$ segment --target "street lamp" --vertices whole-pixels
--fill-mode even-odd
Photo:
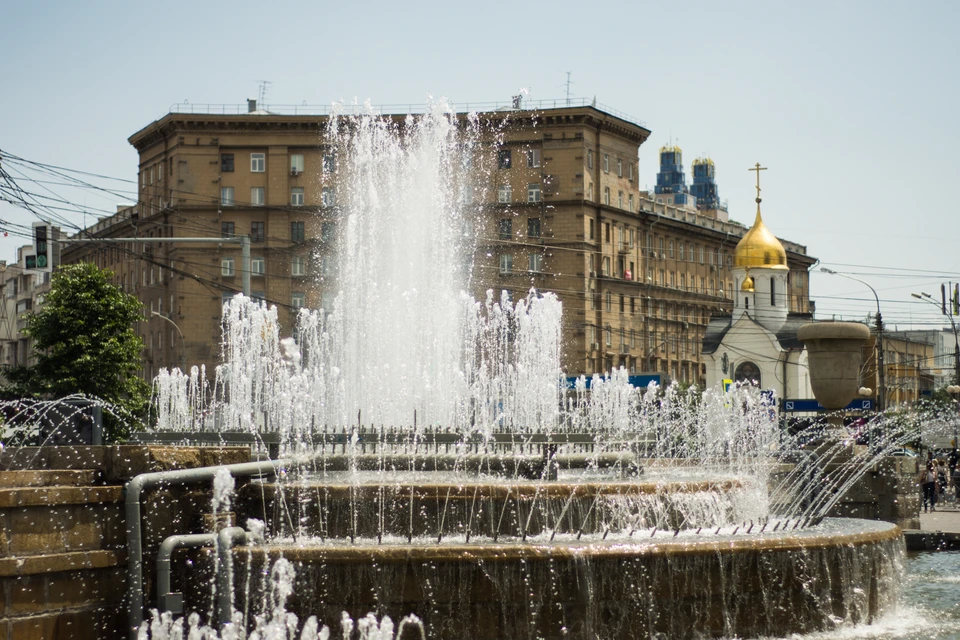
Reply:
[[[186,374],[185,367],[185,357],[186,359],[185,342],[184,337],[178,325],[170,318],[156,311],[151,311],[151,315],[161,318],[172,324],[176,328],[179,335],[180,335],[182,348],[181,349],[181,372]]]
[[[955,365],[955,377],[954,382],[960,385],[960,337],[958,337],[958,329],[953,317],[942,308],[929,294],[921,291],[921,294],[911,293],[911,296],[925,302],[927,302],[937,307],[949,319],[955,339],[955,349],[954,353]]]
[[[880,412],[885,408],[885,398],[886,392],[884,358],[883,325],[879,298],[877,292],[868,282],[847,274],[838,272],[825,267],[821,267],[820,271],[828,274],[841,276],[860,283],[868,287],[874,295],[877,307],[876,318],[876,326],[878,339],[877,362],[878,372],[877,411]]]

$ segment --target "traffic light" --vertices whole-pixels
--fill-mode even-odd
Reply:
[[[33,222],[33,255],[25,255],[25,269],[34,270],[45,272],[51,272],[53,267],[54,259],[54,253],[51,244],[51,240],[54,240],[54,229],[49,223],[43,222]]]

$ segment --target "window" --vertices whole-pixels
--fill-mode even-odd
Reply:
[[[604,204],[606,205],[610,205],[611,203],[611,197],[610,188],[605,186],[604,191]]]
[[[234,237],[235,233],[235,222],[221,222],[221,233],[222,237],[226,238],[230,238]]]
[[[629,181],[633,181],[634,177],[634,165],[632,162],[628,164],[628,177]]]
[[[617,173],[618,177],[623,177],[623,165],[622,160],[618,158],[617,161]]]
[[[234,172],[234,154],[221,154],[221,172]]]
[[[323,155],[322,160],[322,169],[323,173],[327,174],[331,174],[335,172],[336,166],[336,160],[334,154],[327,153]]]
[[[297,175],[304,172],[304,154],[290,154],[290,167],[292,175]]]
[[[265,172],[265,153],[251,153],[251,172]]]
[[[507,149],[503,149],[498,152],[498,167],[501,169],[510,169],[512,165],[512,155],[511,150]]]
[[[527,195],[527,203],[535,203],[540,202],[541,198],[541,185],[538,183],[532,183],[528,184]]]
[[[775,278],[771,276],[770,281],[770,307],[776,307],[775,288]]]
[[[607,154],[603,154],[603,170],[605,173],[609,173],[609,155]]]
[[[292,187],[291,190],[291,206],[303,206],[304,202],[304,187]]]
[[[619,311],[622,315],[625,311],[625,298],[623,294],[619,295]]]
[[[684,250],[684,246],[683,242],[678,242],[678,257],[680,261],[683,261],[685,256]]]
[[[585,199],[589,201],[593,201],[594,186],[592,182],[591,181],[588,185],[588,186]]]
[[[251,241],[256,242],[263,242],[265,237],[265,222],[259,221],[251,222]]]
[[[295,221],[290,223],[291,234],[291,241],[296,242],[303,242],[305,239],[305,223],[302,221]]]
[[[528,225],[527,233],[528,237],[539,238],[541,234],[540,218],[528,218]]]
[[[321,202],[322,206],[330,207],[335,205],[335,192],[333,187],[324,187],[321,191]]]
[[[512,270],[512,254],[501,254],[499,257],[499,269],[501,274],[510,273]]]
[[[610,257],[603,257],[601,264],[601,275],[606,276],[610,275]]]
[[[628,209],[631,213],[635,211],[634,204],[634,195],[629,193],[628,198]]]
[[[221,206],[234,206],[234,187],[221,187]]]
[[[618,192],[618,205],[617,203],[618,208],[622,209],[623,207],[623,191],[621,190],[619,191]]]
[[[528,270],[532,272],[542,272],[542,254],[536,253],[528,255]]]
[[[699,262],[700,264],[704,264],[704,251],[705,251],[703,246],[699,246]]]
[[[670,239],[669,246],[669,256],[670,258],[674,258],[674,241]]]
[[[589,169],[593,169],[594,165],[593,155],[593,151],[589,149],[587,151],[587,166]]]
[[[302,292],[291,292],[291,306],[296,309],[299,309],[305,306],[305,294]]]
[[[612,294],[608,290],[605,294],[605,311],[612,311]]]
[[[164,171],[164,163],[161,161],[157,166],[158,183],[163,181]]]
[[[498,189],[498,203],[507,203],[511,202],[512,198],[512,190],[510,184],[503,184]]]
[[[612,328],[608,325],[605,329],[605,343],[607,347],[611,346],[612,342]]]
[[[536,168],[541,166],[541,149],[529,149],[527,152],[527,167],[532,168]]]
[[[306,258],[303,256],[293,256],[291,259],[291,276],[306,276]]]
[[[499,231],[499,238],[502,240],[509,240],[512,236],[512,219],[502,219],[498,221]]]
[[[689,246],[689,256],[688,260],[692,263],[695,259],[694,255],[695,251],[694,246],[692,243]]]
[[[221,263],[221,275],[225,277],[231,277],[235,275],[235,258],[222,258]]]
[[[588,230],[589,228],[589,239],[591,240],[595,239],[595,221],[591,218],[589,221]]]
[[[604,223],[604,227],[605,241],[609,243],[611,240],[611,228],[610,223]]]
[[[260,206],[264,205],[265,195],[265,189],[262,187],[252,187],[251,190],[250,201],[252,206]]]
[[[322,243],[328,243],[332,241],[334,236],[335,229],[333,223],[329,222],[324,222],[321,226],[321,231],[320,238]]]
[[[251,274],[257,276],[261,276],[265,274],[265,259],[262,257],[252,257],[251,260]]]

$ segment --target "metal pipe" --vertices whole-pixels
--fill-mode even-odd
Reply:
[[[129,593],[128,628],[129,637],[136,640],[138,628],[143,620],[143,559],[141,513],[140,499],[144,491],[158,486],[196,483],[213,480],[218,471],[225,468],[235,477],[267,474],[275,471],[282,466],[297,464],[297,460],[286,459],[256,462],[147,473],[136,476],[125,485],[125,507],[128,567],[128,589]]]
[[[176,535],[166,538],[159,547],[157,558],[157,590],[158,598],[162,601],[171,591],[171,561],[174,550],[178,548],[192,548],[215,544],[217,539],[215,533]],[[165,604],[161,607],[170,610]]]
[[[226,527],[220,531],[217,537],[217,573],[216,577],[217,591],[217,615],[219,626],[232,622],[233,561],[232,550],[235,543],[247,543],[247,533],[242,527]]]

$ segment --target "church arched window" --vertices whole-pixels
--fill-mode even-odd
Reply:
[[[751,362],[747,361],[738,364],[736,368],[734,377],[736,382],[749,382],[759,387],[761,383],[761,373],[759,367]]]

